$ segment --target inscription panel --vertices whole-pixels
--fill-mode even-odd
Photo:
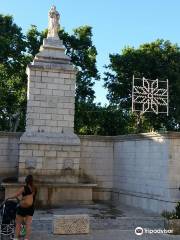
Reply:
[[[69,234],[88,234],[89,232],[89,216],[85,214],[80,214],[82,215],[54,215],[53,222],[53,233],[56,234],[60,234],[64,235]]]

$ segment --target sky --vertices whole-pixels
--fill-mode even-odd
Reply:
[[[93,31],[93,43],[96,47],[98,52],[97,61],[97,66],[102,78],[103,79],[104,65],[109,64],[109,54],[118,53],[126,46],[132,46],[137,47],[141,44],[154,41],[158,38],[162,38],[171,42],[180,44],[180,0],[0,0],[0,14],[6,14],[13,15],[16,24],[22,27],[23,31],[26,32],[31,24],[38,26],[38,30],[43,30],[47,28],[48,20],[48,12],[51,6],[55,5],[60,14],[60,25],[71,34],[73,29],[83,25],[88,25],[92,27]],[[96,84],[94,88],[96,92],[96,102],[101,102],[103,105],[108,102],[106,98],[107,91],[103,87],[103,80],[101,80]]]

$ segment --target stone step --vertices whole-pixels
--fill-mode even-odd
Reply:
[[[126,217],[118,217],[113,219],[111,218],[98,218],[90,217],[90,229],[95,230],[117,229],[122,230],[133,230],[137,227],[147,228],[152,229],[164,229],[165,225],[165,221],[163,218],[159,217],[136,217],[138,218],[132,217],[134,218]],[[41,231],[52,232],[52,218],[43,218],[39,219],[34,219],[33,222],[33,230],[36,231]]]

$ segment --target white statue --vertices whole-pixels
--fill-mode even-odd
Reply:
[[[56,7],[54,6],[52,6],[49,12],[48,27],[48,33],[47,37],[56,38],[58,38],[59,40],[58,32],[60,28],[59,19],[60,19],[60,15],[56,9]]]

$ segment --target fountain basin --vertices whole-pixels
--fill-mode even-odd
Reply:
[[[93,200],[93,190],[97,185],[98,184],[74,183],[67,183],[36,183],[37,189],[36,206],[41,207],[47,207],[49,208],[54,207],[58,207],[65,204],[91,204]],[[2,183],[2,185],[5,189],[5,199],[13,195],[19,188],[23,186],[23,183]]]

